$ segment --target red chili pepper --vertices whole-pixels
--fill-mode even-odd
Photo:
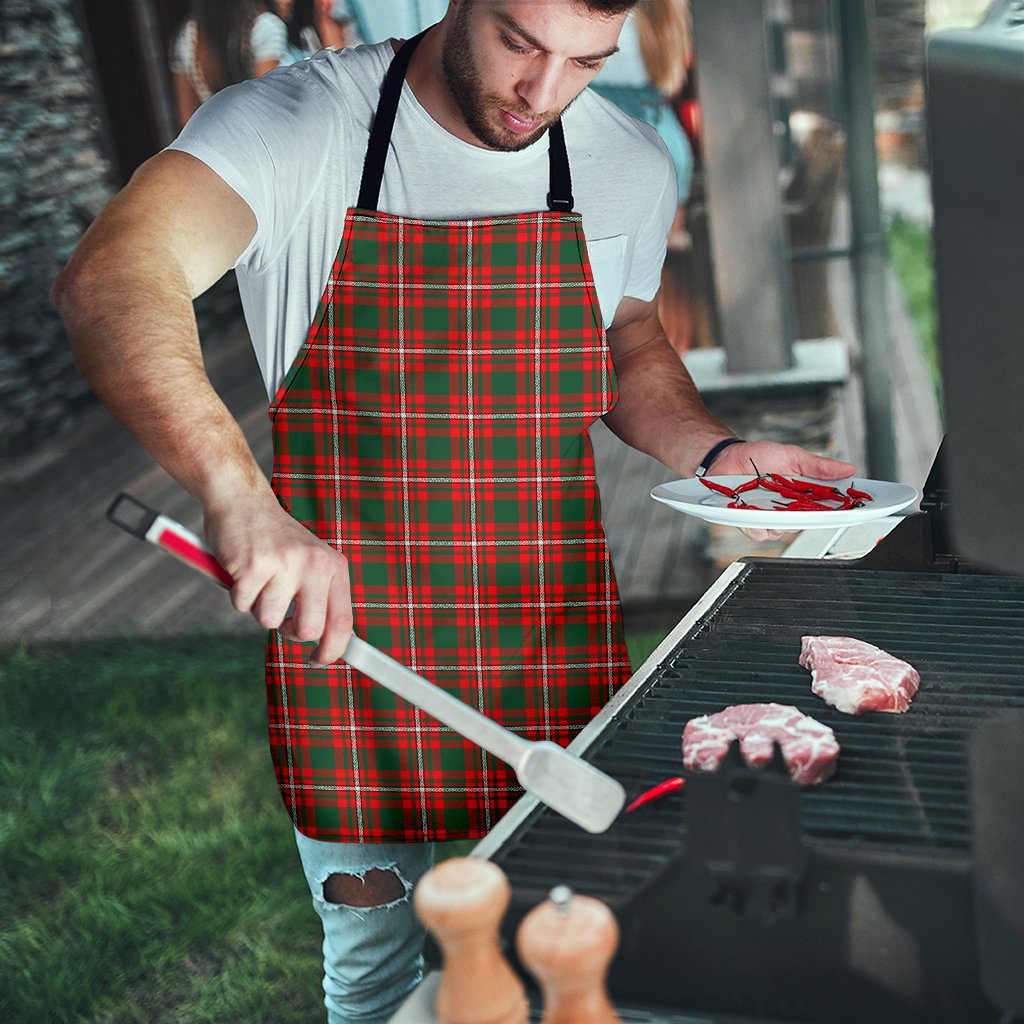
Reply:
[[[679,790],[684,786],[685,780],[680,777],[674,777],[661,782],[643,793],[627,806],[626,811],[628,813],[649,802],[659,799],[668,794]]]
[[[757,489],[761,484],[760,478],[755,477],[739,485],[735,488],[735,492],[737,495],[751,490]]]
[[[700,477],[700,482],[710,489],[734,499],[736,498],[736,493],[731,489],[708,479],[705,477]]]
[[[804,497],[796,499],[783,507],[787,510],[800,511],[833,511],[833,508],[818,501]]]
[[[849,497],[863,501],[872,501],[873,497],[869,493],[858,490],[848,486],[846,493]]]

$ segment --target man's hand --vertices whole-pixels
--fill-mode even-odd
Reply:
[[[708,471],[708,475],[754,475],[758,472],[765,474],[772,472],[826,480],[840,479],[854,474],[857,468],[853,463],[843,462],[816,455],[797,446],[768,441],[754,441],[730,445],[714,461]]]
[[[814,479],[833,480],[851,476],[856,472],[856,465],[816,455],[797,446],[768,441],[755,441],[730,445],[714,461],[708,471],[708,476],[765,474],[773,472],[789,476],[800,476]],[[775,540],[787,531],[756,529],[743,529],[743,533],[755,541]]]
[[[347,559],[292,518],[276,501],[247,499],[206,509],[205,534],[217,557],[235,580],[230,596],[237,611],[250,614],[264,627],[278,630],[284,637],[301,642],[320,641],[308,660],[313,664],[326,665],[337,661],[344,652],[352,632],[351,594]]]

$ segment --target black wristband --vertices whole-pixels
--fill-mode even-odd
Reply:
[[[699,478],[705,476],[715,460],[725,449],[734,444],[740,443],[744,443],[744,439],[737,437],[730,437],[719,442],[710,449],[700,463],[696,471],[695,476]]]

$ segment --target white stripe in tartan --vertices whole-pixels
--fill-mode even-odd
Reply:
[[[606,667],[606,662],[580,661],[564,661],[553,660],[548,663],[552,671],[591,670],[599,670]],[[535,669],[535,662],[517,662],[509,660],[503,660],[497,663],[481,662],[481,668],[487,672],[510,672]],[[466,663],[426,663],[420,665],[416,672],[426,677],[428,673],[447,673],[462,672],[473,666]],[[267,662],[277,667],[300,668],[305,667],[305,662],[290,658],[276,658]],[[339,663],[322,670],[333,673],[346,672],[346,666]],[[614,664],[618,665],[627,663],[616,660]]]
[[[472,284],[474,245],[474,227],[469,225],[466,248],[466,268],[467,280],[465,312],[466,321],[467,373],[466,385],[469,410],[473,409],[475,376],[472,355],[478,355],[475,351],[473,325],[473,305],[470,297],[475,289]],[[480,617],[480,567],[478,557],[473,557],[471,564],[474,653],[477,711],[483,713],[485,709],[482,668],[482,625]],[[472,551],[478,552],[478,518],[476,478],[476,466],[475,461],[469,465],[470,483],[470,543]],[[493,827],[493,816],[490,793],[488,763],[482,748],[478,754],[484,787],[484,806],[485,826],[488,830]],[[475,421],[469,419],[468,426],[470,449],[475,447]]]
[[[470,414],[453,412],[449,413],[435,413],[419,411],[407,418],[413,421],[464,422],[518,422],[523,418],[512,413],[490,413]],[[339,416],[375,420],[402,420],[401,412],[376,410],[346,410],[339,410]],[[284,422],[293,417],[303,417],[309,415],[330,414],[330,410],[317,406],[307,406],[301,407],[291,406],[287,413],[278,413],[274,419]],[[549,411],[544,418],[548,420],[563,420],[576,421],[581,420],[581,415],[578,411],[568,412]],[[595,409],[591,421],[603,414]]]
[[[536,469],[533,474],[534,481],[541,474],[543,465],[543,423],[544,417],[542,409],[542,321],[541,316],[543,284],[543,241],[544,221],[537,217],[534,265],[534,279],[535,283],[533,339],[534,381],[533,396],[534,400],[535,442],[534,456]],[[548,612],[545,606],[537,610],[541,634],[544,731],[545,739],[551,740],[550,671],[548,648]],[[536,487],[537,538],[542,542],[538,549],[538,574],[540,594],[545,594],[547,589],[547,567],[543,542],[545,538],[544,488]]]

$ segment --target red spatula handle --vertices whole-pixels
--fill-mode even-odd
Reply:
[[[229,590],[234,582],[232,577],[217,560],[212,551],[201,538],[178,523],[146,505],[130,495],[123,493],[116,498],[107,511],[107,518],[116,525],[140,539],[146,540],[200,571]]]

